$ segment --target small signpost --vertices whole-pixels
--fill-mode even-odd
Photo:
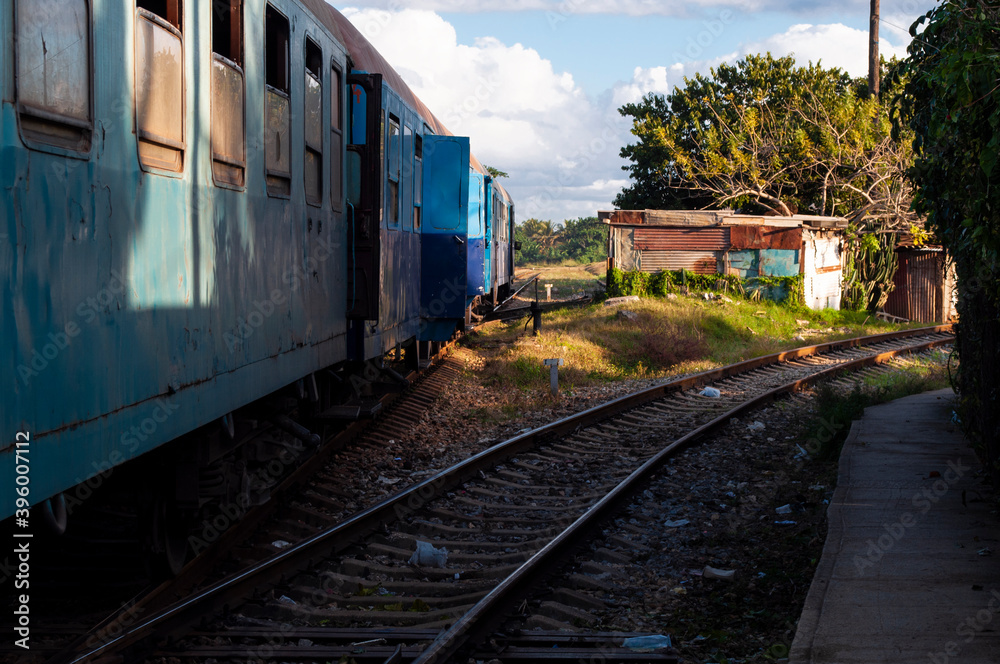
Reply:
[[[546,292],[546,301],[551,301],[551,290],[553,286],[553,284],[545,284]]]
[[[561,358],[554,358],[552,359],[547,359],[543,361],[543,365],[550,367],[550,390],[553,397],[556,397],[558,393],[558,367],[564,365],[564,360]]]

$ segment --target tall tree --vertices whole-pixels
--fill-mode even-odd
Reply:
[[[634,182],[617,197],[615,205],[634,208],[661,207],[664,201],[688,203],[685,207],[732,207],[787,216],[797,212],[845,216],[882,227],[907,227],[915,218],[909,211],[910,189],[899,177],[910,161],[909,144],[892,137],[888,108],[867,94],[866,81],[853,79],[841,70],[812,65],[797,68],[792,57],[775,58],[769,55],[751,55],[731,65],[723,63],[708,76],[697,75],[668,96],[649,94],[640,103],[624,105],[619,112],[633,119],[633,133],[639,141],[623,148],[621,154],[633,163],[625,167]]]
[[[505,172],[491,166],[485,166],[486,169],[489,175],[495,179],[508,178],[509,174]]]
[[[561,235],[560,247],[565,257],[583,263],[591,263],[607,259],[608,226],[599,221],[596,217],[565,220]]]
[[[960,417],[992,475],[994,487],[1000,485],[1000,390],[996,389],[1000,368],[1000,216],[1000,168],[1000,41],[1000,4],[978,0],[947,0],[921,18],[909,30],[913,37],[907,57],[897,75],[906,82],[898,98],[900,130],[914,131],[915,162],[909,174],[918,189],[914,204],[953,256],[959,279],[958,309],[961,320],[956,347],[962,359],[957,381],[961,396]]]

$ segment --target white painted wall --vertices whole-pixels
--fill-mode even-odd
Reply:
[[[804,229],[803,235],[805,243],[804,270],[804,295],[806,307],[817,310],[825,308],[841,309],[842,292],[842,238],[840,234],[816,232]],[[825,269],[836,268],[835,270],[819,272]]]

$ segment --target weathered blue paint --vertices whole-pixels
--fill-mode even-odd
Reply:
[[[799,252],[794,250],[774,249],[747,249],[745,250],[732,250],[727,253],[728,272],[744,278],[763,276],[772,276],[779,277],[800,275],[800,267]]]
[[[514,209],[510,196],[501,186],[497,185],[500,196],[501,206],[504,212],[503,218],[495,221],[493,271],[495,282],[495,287],[499,289],[509,288],[513,280],[513,265]]]
[[[759,253],[760,257],[758,266],[759,276],[769,276],[778,277],[795,276],[800,274],[800,251],[787,249],[760,249]]]
[[[470,169],[468,239],[468,261],[467,306],[477,297],[485,295],[489,276],[489,264],[487,260],[486,240],[488,200],[487,196],[490,177]]]
[[[453,327],[464,320],[468,273],[469,167],[469,139],[462,137],[424,135],[425,152],[423,197],[425,216],[421,241],[422,274],[421,279],[421,316],[427,322],[421,328],[420,341],[441,341],[441,331],[430,324],[443,319],[453,321]]]
[[[138,164],[135,124],[134,0],[90,0],[93,17],[93,142],[85,155],[26,141],[19,131],[13,76],[13,40],[0,44],[0,344],[0,374],[11,378],[0,393],[0,424],[5,432],[28,431],[32,437],[32,503],[37,502],[151,450],[316,371],[347,360],[347,257],[351,246],[343,206],[332,206],[328,182],[322,207],[307,206],[304,199],[304,81],[302,59],[307,34],[323,49],[323,125],[331,127],[329,62],[346,71],[346,51],[333,34],[293,0],[270,0],[291,25],[291,196],[285,199],[267,196],[264,179],[264,0],[247,0],[245,7],[246,186],[236,189],[215,185],[211,169],[211,3],[184,2],[185,149],[182,173],[143,171]],[[378,357],[397,344],[417,337],[421,322],[421,232],[413,226],[414,172],[400,174],[400,219],[390,227],[381,206],[379,321],[357,321],[362,359]],[[423,118],[387,85],[380,101],[414,136],[423,134],[431,118]],[[14,476],[10,434],[0,445],[0,477]],[[453,330],[462,315],[429,320],[430,339]],[[324,132],[324,175],[341,166],[343,154],[331,155],[330,132]],[[13,34],[13,2],[0,1],[0,34]],[[425,248],[433,269],[448,253],[431,242]],[[367,104],[363,92],[343,95],[346,111]],[[13,513],[12,492],[0,495],[0,520]],[[447,268],[467,277],[465,256]],[[413,141],[404,140],[404,164],[412,161]],[[455,301],[463,302],[467,284],[460,283]],[[464,139],[464,173],[469,166],[468,139]],[[363,137],[365,127],[356,121],[348,126]],[[456,198],[467,201],[467,177]],[[308,0],[316,11],[331,11],[325,4]],[[425,192],[425,228],[432,214]]]
[[[758,268],[759,264],[759,256],[757,250],[734,250],[727,253],[727,263],[729,272],[744,278],[752,276],[759,276]]]
[[[263,0],[246,2],[247,163],[245,192],[215,186],[212,175],[210,61],[193,55],[211,52],[211,3],[184,3],[186,151],[180,175],[140,170],[134,128],[134,56],[130,39],[135,3],[127,0],[93,0],[94,135],[91,150],[85,154],[26,144],[20,134],[10,75],[13,43],[3,43],[4,92],[0,120],[0,372],[9,379],[0,396],[0,428],[7,432],[26,431],[32,434],[32,502],[36,502],[173,439],[345,357],[345,222],[328,200],[319,208],[304,203],[302,123],[292,122],[292,196],[286,200],[265,196],[263,153]],[[345,65],[345,50],[294,3],[277,2],[293,24],[291,53],[303,53],[306,26],[329,60]],[[303,118],[304,76],[291,76],[292,118]],[[14,456],[6,442],[0,452],[0,477],[13,477]],[[11,2],[0,8],[0,34],[11,34]],[[13,513],[13,492],[0,495],[0,519]],[[326,102],[323,121],[329,126],[331,110]],[[331,155],[328,132],[323,154]]]
[[[381,218],[380,299],[379,322],[376,327],[366,326],[365,358],[380,357],[395,346],[415,337],[420,325],[421,242],[420,230],[413,228],[412,219],[413,199],[413,142],[401,140],[405,127],[417,132],[423,127],[417,114],[402,101],[397,91],[384,82],[382,104],[384,121],[383,138],[383,201]],[[399,219],[390,219],[390,199],[388,149],[390,142],[389,116],[399,119],[401,136],[400,141],[401,163],[410,168],[402,168],[399,177]]]

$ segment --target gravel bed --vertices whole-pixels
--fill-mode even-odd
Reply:
[[[618,537],[597,542],[595,548],[621,548],[622,535],[647,548],[621,569],[613,588],[600,596],[609,608],[598,614],[598,630],[670,634],[686,662],[741,662],[781,660],[787,653],[826,535],[826,509],[836,479],[836,463],[804,459],[795,441],[823,433],[805,430],[814,406],[808,391],[730,423],[710,444],[689,448],[669,463],[655,483],[604,534]],[[457,348],[453,356],[465,364],[465,372],[445,389],[432,408],[423,412],[406,439],[392,440],[382,451],[353,458],[352,477],[341,489],[356,496],[345,509],[358,510],[509,437],[627,394],[656,385],[663,380],[633,380],[573,390],[535,411],[528,408],[529,395],[499,393],[478,383],[475,373],[483,361],[470,349]],[[525,400],[525,411],[519,416],[497,415],[498,405],[514,403]],[[731,581],[706,578],[705,566],[734,573]]]
[[[612,590],[599,594],[609,609],[596,613],[600,621],[596,629],[604,631],[643,631],[670,635],[686,662],[726,661],[731,662],[770,661],[786,656],[826,535],[826,511],[836,478],[836,463],[805,460],[794,441],[807,432],[803,428],[812,413],[812,400],[808,393],[761,410],[744,420],[735,419],[708,444],[695,446],[676,456],[626,512],[604,530],[604,536],[621,535],[645,547],[629,564],[621,565]],[[712,578],[706,566],[732,576],[732,580]],[[622,547],[613,540],[594,543],[594,547]]]
[[[393,439],[376,455],[369,447],[364,454],[346,459],[343,454],[336,455],[334,464],[350,464],[350,475],[342,477],[341,492],[355,496],[346,501],[343,513],[330,515],[341,519],[382,499],[449,467],[472,455],[518,434],[631,393],[654,386],[663,380],[630,380],[599,387],[579,388],[540,409],[530,410],[528,395],[505,395],[504,401],[524,399],[525,411],[519,416],[497,416],[494,411],[500,395],[478,383],[475,372],[481,361],[470,349],[457,348],[452,355],[466,366],[463,375],[449,385],[437,399],[431,409],[424,411],[406,438]]]

